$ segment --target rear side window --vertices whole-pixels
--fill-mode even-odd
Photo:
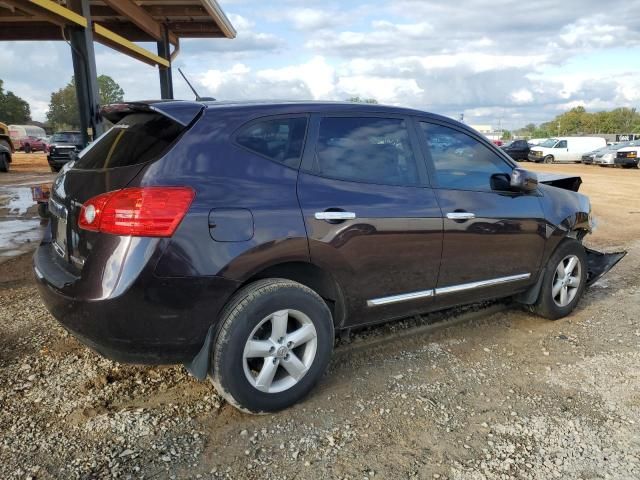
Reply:
[[[124,118],[80,153],[79,157],[74,167],[80,169],[106,169],[141,164],[159,158],[178,137],[182,132],[184,127],[176,122],[158,113],[145,113],[130,114]]]
[[[285,118],[269,119],[252,123],[239,131],[235,140],[241,146],[251,151],[275,161],[294,168],[298,168],[303,148],[306,131],[307,117],[296,117],[294,118]]]
[[[340,179],[380,184],[405,185],[414,185],[418,183],[418,176],[416,162],[411,146],[407,129],[404,121],[399,119],[368,117],[328,117],[321,120],[319,135],[316,152],[316,163],[319,175]]]

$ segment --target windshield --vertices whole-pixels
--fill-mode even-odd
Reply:
[[[551,138],[546,140],[539,145],[540,147],[544,147],[551,148],[555,146],[558,141],[559,140]]]
[[[57,142],[75,144],[81,144],[82,141],[79,133],[62,132],[60,133],[55,133],[52,138],[52,142]]]

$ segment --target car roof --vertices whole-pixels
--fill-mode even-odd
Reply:
[[[352,111],[365,112],[427,116],[458,124],[454,119],[422,110],[405,107],[390,105],[343,101],[288,100],[287,100],[256,99],[258,100],[219,100],[211,101],[207,100],[201,101],[177,100],[160,100],[142,101],[133,103],[144,103],[161,108],[163,103],[169,107],[171,103],[184,105],[192,104],[205,106],[208,110],[227,109],[285,110],[290,109],[292,113],[305,111],[314,113],[319,112],[337,112]]]

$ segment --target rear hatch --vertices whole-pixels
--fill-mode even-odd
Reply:
[[[103,115],[116,124],[80,153],[77,160],[65,166],[54,182],[50,199],[52,243],[55,251],[73,273],[79,273],[90,253],[99,241],[117,242],[116,238],[103,238],[111,236],[78,228],[78,221],[83,203],[98,195],[127,187],[146,166],[164,156],[198,117],[203,108],[201,104],[189,102],[150,103],[131,103],[114,105],[103,108]]]

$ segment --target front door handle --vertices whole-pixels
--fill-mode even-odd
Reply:
[[[473,219],[475,218],[475,214],[470,212],[451,212],[446,214],[447,219],[458,220],[466,220]]]
[[[338,211],[324,211],[322,212],[316,212],[314,216],[317,220],[334,221],[340,221],[354,219],[356,218],[356,214],[354,212]]]

